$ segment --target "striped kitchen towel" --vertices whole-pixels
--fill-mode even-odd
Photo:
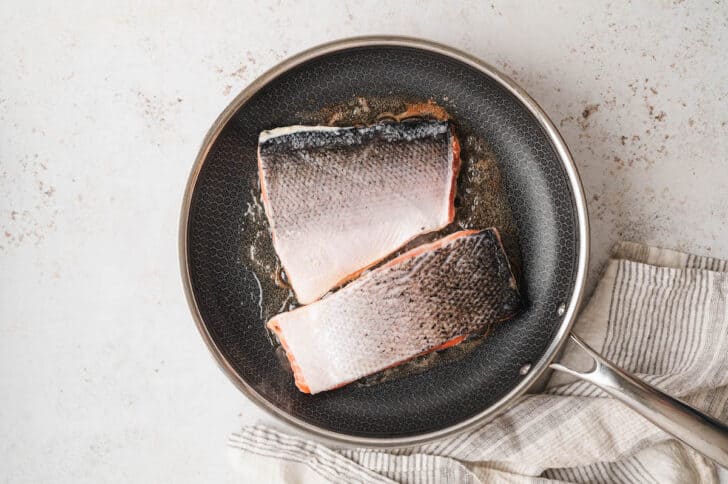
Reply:
[[[475,429],[440,442],[397,450],[347,449],[337,450],[259,425],[244,428],[229,438],[229,456],[234,466],[245,476],[245,482],[338,483],[480,483],[491,482],[518,483],[550,482],[609,483],[717,483],[719,471],[716,466],[593,386],[556,372],[543,393],[526,395],[505,413]],[[723,260],[702,257],[630,243],[618,244],[601,280],[575,326],[575,332],[601,354],[646,381],[724,421],[728,420],[728,264]],[[560,360],[578,366],[582,353],[568,347]]]

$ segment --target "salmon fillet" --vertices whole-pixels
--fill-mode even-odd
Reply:
[[[343,127],[292,126],[262,132],[259,137],[258,160],[262,201],[271,229],[273,244],[298,301],[303,304],[313,302],[330,290],[356,277],[362,272],[418,235],[442,228],[453,221],[456,181],[460,163],[458,142],[448,121],[419,120],[362,127]]]
[[[268,327],[276,333],[284,348],[294,373],[295,383],[301,391],[312,394],[339,387],[365,376],[396,365],[419,355],[459,343],[468,335],[482,329],[487,325],[511,318],[522,308],[523,303],[496,229],[461,231],[409,251],[354,281],[336,292],[314,303],[276,316],[268,322]]]

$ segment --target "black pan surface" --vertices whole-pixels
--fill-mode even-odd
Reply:
[[[225,364],[257,395],[282,412],[310,425],[341,434],[379,438],[412,436],[449,428],[485,410],[513,389],[524,378],[518,371],[526,364],[536,363],[546,352],[561,324],[557,308],[570,299],[576,282],[578,243],[576,205],[565,169],[545,130],[519,100],[491,77],[465,63],[439,53],[404,46],[380,45],[345,49],[310,60],[282,74],[262,88],[236,111],[209,148],[191,192],[186,230],[186,254],[189,285],[203,325]],[[347,101],[359,96],[403,96],[422,99],[435,99],[446,108],[460,126],[487,141],[497,157],[518,231],[522,262],[522,289],[528,300],[528,309],[515,320],[499,325],[468,357],[433,368],[423,373],[367,387],[353,385],[314,396],[296,391],[292,378],[276,356],[260,314],[258,282],[241,252],[247,222],[243,215],[255,194],[250,189],[257,181],[256,150],[258,134],[265,129],[301,123],[300,114]]]

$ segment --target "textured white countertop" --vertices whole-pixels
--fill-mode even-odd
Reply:
[[[656,1],[624,5],[590,2],[309,2],[237,2],[95,2],[1,2],[0,13],[0,271],[0,482],[233,482],[236,478],[226,461],[224,445],[229,432],[259,416],[216,367],[196,331],[183,296],[177,260],[177,226],[183,187],[202,137],[223,107],[257,75],[292,53],[337,38],[367,34],[397,34],[427,38],[466,50],[505,71],[531,93],[561,129],[582,174],[592,219],[592,268],[598,270],[615,240],[626,239],[728,258],[728,64],[728,7],[716,1]]]

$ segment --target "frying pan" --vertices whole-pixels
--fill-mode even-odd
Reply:
[[[238,388],[259,406],[315,438],[333,443],[377,447],[401,446],[427,442],[458,432],[499,414],[525,392],[547,368],[564,371],[597,385],[700,452],[728,467],[728,427],[625,373],[594,352],[570,332],[582,298],[588,265],[589,237],[587,210],[582,187],[569,151],[554,126],[538,105],[515,83],[490,66],[462,52],[430,42],[398,37],[367,37],[339,41],[323,45],[290,58],[261,76],[232,101],[208,132],[190,175],[181,214],[180,251],[182,275],[190,308],[202,336],[221,368]],[[240,250],[246,228],[245,209],[253,200],[257,178],[256,150],[258,134],[265,129],[301,123],[299,114],[364,96],[398,96],[440,100],[458,123],[487,141],[496,155],[518,231],[523,279],[521,287],[529,302],[527,310],[515,319],[499,326],[465,358],[436,366],[423,373],[370,386],[352,385],[313,396],[296,391],[291,375],[279,361],[269,340],[259,305],[260,283]],[[584,373],[553,361],[569,338],[594,360],[594,368]]]

